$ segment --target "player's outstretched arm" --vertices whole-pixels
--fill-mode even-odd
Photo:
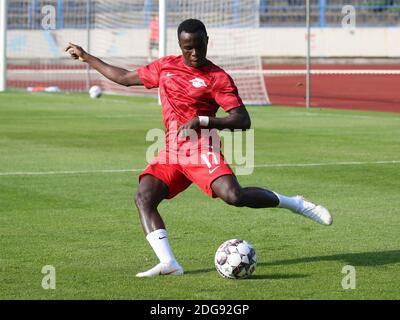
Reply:
[[[138,74],[137,70],[130,71],[125,69],[114,66],[108,64],[96,57],[91,55],[79,46],[71,43],[64,50],[69,53],[73,59],[78,60],[84,62],[110,80],[121,85],[128,86],[141,85],[143,84]]]

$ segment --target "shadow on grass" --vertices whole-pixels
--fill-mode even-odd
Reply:
[[[376,266],[400,263],[400,250],[391,250],[391,251],[351,253],[331,255],[298,258],[294,259],[280,260],[269,262],[258,262],[256,266],[280,266],[287,265],[308,263],[324,261],[339,261],[354,266]],[[262,275],[255,273],[249,279],[255,280],[260,279],[269,279],[273,280],[282,279],[287,279],[304,278],[310,276],[303,274],[276,274]],[[206,273],[215,271],[214,267],[206,269],[188,270],[184,273],[190,275]]]
[[[252,276],[245,280],[256,280],[263,279],[276,280],[289,279],[293,279],[309,277],[309,275],[301,274],[273,274],[267,275],[253,274]],[[256,272],[254,273],[257,273],[257,269]]]
[[[253,274],[252,276],[245,280],[253,280],[268,279],[272,280],[287,279],[291,279],[308,277],[308,275],[302,274],[271,274],[267,275]],[[191,270],[185,271],[185,274],[193,275],[196,274],[206,273],[215,271],[216,272],[217,271],[213,268],[214,269],[203,269]],[[256,272],[257,274],[257,269]]]
[[[310,257],[297,258],[295,259],[279,260],[271,262],[263,262],[257,264],[263,266],[289,265],[294,264],[309,263],[323,261],[341,261],[344,263],[354,266],[376,266],[400,263],[400,250],[392,250],[388,251],[365,252],[357,253],[351,253],[331,255]]]

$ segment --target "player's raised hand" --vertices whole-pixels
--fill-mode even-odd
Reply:
[[[73,59],[78,60],[78,59],[83,62],[86,62],[88,54],[87,53],[83,48],[79,46],[72,43],[69,43],[67,47],[66,46],[65,51],[69,53]]]

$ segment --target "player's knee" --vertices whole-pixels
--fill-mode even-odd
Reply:
[[[226,192],[226,193],[222,198],[227,204],[238,207],[242,207],[243,205],[243,200],[242,202],[243,194],[243,193],[241,189],[233,189],[235,190],[230,190]]]
[[[150,192],[148,192],[138,191],[135,196],[135,203],[137,208],[141,211],[145,211],[152,208],[155,205],[153,205],[151,200],[152,198]]]

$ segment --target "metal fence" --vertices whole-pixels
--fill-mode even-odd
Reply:
[[[355,7],[357,27],[400,27],[400,0],[355,0],[351,1],[347,0],[311,0],[311,22],[313,27],[340,27],[343,16],[342,9],[345,5],[351,5]],[[305,11],[305,0],[261,0],[260,5],[260,18],[261,26],[266,27],[274,26],[278,27],[287,26],[304,26],[306,18]]]
[[[86,28],[88,24],[95,27],[96,12],[103,12],[104,1],[96,0],[8,0],[8,29],[40,29],[42,16],[41,8],[45,5],[53,5],[57,11],[57,29],[70,28]],[[311,22],[313,27],[332,27],[341,26],[341,20],[343,16],[342,9],[345,5],[354,5],[356,12],[357,27],[400,27],[400,0],[311,0]],[[306,18],[305,0],[260,0],[260,27],[304,27]],[[158,0],[127,0],[123,6],[112,8],[112,10],[138,14],[143,18],[132,21],[131,27],[147,27],[152,12],[158,11]],[[238,11],[240,11],[240,0],[237,0]],[[175,5],[180,5],[178,0]],[[107,7],[112,7],[109,2]],[[174,5],[174,1],[170,2]],[[123,27],[130,27],[125,25]]]

